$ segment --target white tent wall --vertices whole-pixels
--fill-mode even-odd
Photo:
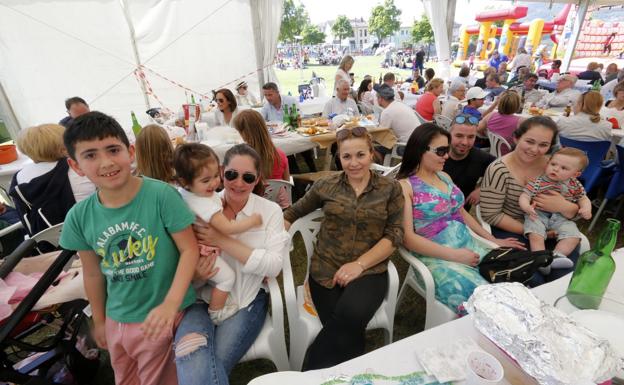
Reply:
[[[82,96],[93,109],[113,115],[125,128],[130,129],[130,111],[135,110],[141,123],[147,123],[146,105],[140,82],[134,74],[137,64],[131,35],[121,2],[117,0],[1,0],[0,5],[0,81],[20,126],[24,127],[47,122],[56,122],[65,115],[63,100],[71,96]],[[258,90],[259,59],[267,67],[272,63],[277,43],[282,10],[281,2],[249,0],[124,0],[135,33],[134,38],[140,63],[151,92],[149,102],[152,107],[164,106],[176,111],[185,100],[185,86],[189,93],[211,95],[211,90],[221,87],[233,88],[236,82],[246,80],[252,90]],[[254,35],[252,24],[252,9],[259,14],[260,37]],[[265,79],[275,79],[272,70],[264,70]],[[260,56],[256,57],[256,42],[261,43]]]
[[[436,76],[445,79],[450,76],[450,43],[446,21],[449,4],[449,0],[425,0],[423,1],[429,20],[430,18],[434,36],[436,51],[438,59],[438,64]]]

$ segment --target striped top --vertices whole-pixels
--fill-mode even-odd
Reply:
[[[505,214],[521,222],[524,222],[524,214],[519,205],[519,198],[525,186],[519,184],[517,180],[513,177],[506,164],[499,158],[489,165],[485,172],[481,186],[480,201],[481,214],[484,221],[492,225],[497,225]]]

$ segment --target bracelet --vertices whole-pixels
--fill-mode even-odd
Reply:
[[[362,269],[362,271],[365,271],[366,269],[362,262],[358,260],[356,260],[355,263],[357,263]]]

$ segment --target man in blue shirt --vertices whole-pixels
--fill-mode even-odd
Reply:
[[[462,113],[474,116],[475,117],[480,120],[482,116],[481,111],[480,113],[479,108],[483,106],[486,96],[488,96],[488,93],[478,87],[472,87],[467,91],[466,96],[467,105],[463,107]]]
[[[283,121],[283,109],[285,105],[290,109],[293,104],[299,111],[299,104],[297,99],[291,96],[284,95],[280,95],[278,87],[274,82],[268,82],[262,86],[264,96],[266,100],[262,108],[261,113],[265,121]]]
[[[509,61],[506,55],[501,55],[498,51],[494,51],[489,61],[489,65],[493,67],[498,71],[498,70],[500,63]]]

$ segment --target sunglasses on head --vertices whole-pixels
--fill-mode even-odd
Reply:
[[[238,171],[234,170],[228,170],[224,172],[224,176],[226,180],[230,181],[234,181],[235,180],[241,175]],[[250,173],[243,173],[242,175],[242,179],[245,183],[250,184],[254,183],[258,177],[254,174]]]
[[[476,117],[472,115],[459,115],[455,117],[454,122],[458,124],[465,124],[467,123],[471,125],[478,125],[480,120]]]
[[[442,157],[447,154],[448,154],[450,150],[450,146],[442,146],[434,148],[428,146],[427,149],[430,152],[432,152],[436,154],[437,156]]]
[[[347,139],[350,137],[363,137],[367,135],[368,131],[363,127],[359,126],[351,129],[344,128],[336,132],[336,140],[338,141],[342,141]]]

